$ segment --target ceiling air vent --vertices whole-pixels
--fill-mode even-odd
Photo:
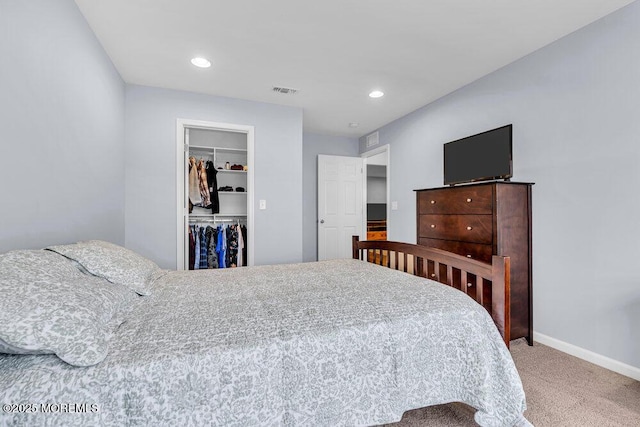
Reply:
[[[283,94],[293,95],[297,93],[298,91],[298,89],[282,87],[279,87],[275,86],[271,89],[275,92]]]
[[[379,133],[376,131],[366,137],[366,148],[368,148],[379,144]]]

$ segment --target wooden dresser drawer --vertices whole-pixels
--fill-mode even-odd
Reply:
[[[418,191],[418,208],[419,214],[493,214],[493,188],[489,185],[484,186],[478,186],[451,188],[436,189],[432,190]]]
[[[426,238],[418,238],[418,244],[430,247],[436,248],[455,253],[465,256],[469,258],[485,262],[490,263],[492,258],[492,244],[482,244],[445,240]]]
[[[385,231],[368,231],[367,234],[367,240],[387,240],[387,232]]]
[[[488,244],[492,244],[493,233],[492,232],[492,215],[419,215],[419,226],[420,234],[418,238],[424,237],[431,238]]]

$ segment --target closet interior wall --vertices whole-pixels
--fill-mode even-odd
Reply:
[[[252,243],[248,240],[247,229],[251,191],[248,177],[249,161],[248,135],[244,132],[193,127],[185,127],[184,131],[185,153],[184,196],[185,220],[184,249],[185,269],[223,268],[250,265],[247,248]]]

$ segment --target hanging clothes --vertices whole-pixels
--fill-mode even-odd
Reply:
[[[226,268],[226,231],[225,227],[219,226],[218,229],[218,236],[216,250],[218,257],[218,262],[219,268]]]
[[[247,259],[248,261],[247,252],[248,241],[247,236],[247,229],[245,225],[241,225],[241,232],[243,243],[243,248],[242,250],[243,254],[242,259],[243,257],[243,266],[247,266]]]
[[[232,225],[227,228],[227,267],[237,267],[238,241],[238,231],[236,225]]]
[[[188,266],[189,270],[194,270],[195,256],[195,244],[194,229],[193,225],[188,227],[189,233],[189,262]]]
[[[208,269],[208,242],[206,238],[206,231],[204,227],[201,227],[199,232],[200,234],[200,258],[199,269]]]
[[[201,205],[202,201],[200,193],[199,179],[198,170],[195,157],[191,156],[189,159],[189,202],[193,205]]]
[[[237,266],[243,266],[244,264],[244,241],[242,233],[242,230],[240,226],[238,226],[237,239],[238,244],[237,259]]]
[[[199,227],[195,226],[194,225],[195,245],[194,267],[194,269],[199,269],[200,261],[200,246],[199,231]]]
[[[218,259],[216,250],[217,240],[217,230],[210,226],[206,226],[206,235],[208,244],[208,248],[207,263],[209,269],[218,269]]]
[[[199,189],[200,194],[202,201],[202,207],[206,208],[210,208],[211,206],[210,194],[208,184],[205,162],[203,159],[200,159],[197,164],[198,171]]]
[[[234,225],[202,226],[196,224],[188,226],[189,242],[189,253],[188,268],[191,270],[241,267],[247,265],[247,229],[245,225],[235,224]]]
[[[210,197],[212,213],[216,214],[220,212],[220,205],[218,192],[217,175],[218,172],[215,167],[212,161],[206,161],[206,173],[208,186]]]

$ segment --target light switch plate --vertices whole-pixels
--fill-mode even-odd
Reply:
[[[398,208],[398,202],[396,201],[392,201],[391,204],[391,209],[393,210],[397,210]]]
[[[266,200],[259,200],[259,209],[262,210],[266,210]]]

